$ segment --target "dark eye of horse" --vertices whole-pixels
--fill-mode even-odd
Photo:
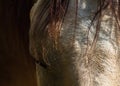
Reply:
[[[41,61],[37,60],[34,58],[32,58],[35,63],[38,64],[45,69],[49,68],[47,67],[49,66],[45,63]]]

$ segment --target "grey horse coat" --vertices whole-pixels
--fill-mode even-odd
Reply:
[[[105,14],[102,16],[101,20],[101,24],[99,34],[96,45],[93,50],[89,49],[92,44],[96,30],[94,24],[91,28],[88,35],[88,44],[87,41],[87,34],[88,28],[95,12],[97,7],[97,4],[98,0],[78,0],[78,12],[76,28],[74,28],[75,23],[75,0],[70,0],[69,3],[68,9],[66,14],[61,28],[59,42],[61,49],[62,52],[60,52],[56,49],[51,49],[50,42],[47,38],[45,43],[47,47],[47,59],[50,65],[48,68],[44,68],[37,64],[36,65],[37,74],[38,80],[38,86],[120,86],[120,64],[119,60],[120,54],[120,49],[119,42],[117,45],[115,34],[115,28],[117,28],[115,25],[115,21],[113,17],[111,17],[111,14],[109,10],[105,10]],[[31,13],[31,26],[29,36],[30,34],[30,51],[34,58],[38,60],[41,58],[41,48],[40,41],[41,41],[40,37],[41,35],[40,26],[45,19],[46,18],[43,17],[48,16],[47,11],[45,12],[44,16],[40,17],[40,11],[41,13],[40,6],[42,9],[42,3],[48,0],[38,0],[33,7]],[[71,46],[71,41],[73,37],[73,35],[75,35],[73,44]],[[85,57],[84,55],[87,48],[88,53]],[[120,38],[119,35],[118,38]],[[46,7],[47,9],[47,4]]]

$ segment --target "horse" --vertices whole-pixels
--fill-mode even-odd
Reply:
[[[29,46],[30,52],[34,59],[36,63],[37,80],[38,86],[120,86],[120,50],[120,40],[119,42],[120,36],[120,5],[118,0],[37,0],[31,10],[30,17],[31,21],[30,23],[29,38],[30,42]]]

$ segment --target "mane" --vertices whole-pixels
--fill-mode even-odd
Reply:
[[[32,9],[31,10],[30,16],[31,20],[31,27],[30,27],[31,29],[35,28],[39,28],[39,34],[40,34],[39,38],[41,41],[39,43],[40,46],[39,47],[41,48],[40,53],[40,58],[38,60],[42,61],[39,63],[39,61],[35,61],[38,63],[45,66],[47,66],[43,64],[48,64],[47,58],[46,58],[48,54],[47,51],[52,51],[58,48],[56,47],[58,42],[59,34],[61,27],[62,23],[64,19],[65,14],[66,14],[69,1],[70,0],[38,0],[34,5]],[[34,34],[32,34],[33,36],[37,33],[33,32],[32,32]],[[31,51],[30,51],[31,53],[33,52]],[[30,50],[32,50],[31,48]]]
[[[38,0],[36,4],[38,4],[37,7],[33,6],[33,9],[31,11],[31,28],[39,28],[40,34],[40,38],[38,39],[41,39],[40,46],[41,44],[41,56],[43,61],[46,62],[47,62],[46,58],[44,57],[47,57],[46,54],[48,50],[47,49],[49,48],[46,48],[50,45],[53,47],[51,48],[57,49],[57,46],[59,42],[59,38],[62,24],[64,20],[65,14],[66,14],[69,3],[70,0]],[[94,15],[93,19],[91,21],[91,25],[87,28],[89,28],[88,33],[88,35],[92,25],[94,25],[94,22],[97,22],[96,27],[96,33],[94,37],[94,39],[92,43],[91,49],[93,49],[95,47],[100,30],[101,20],[102,16],[104,16],[104,11],[106,10],[110,10],[112,14],[112,17],[115,18],[115,22],[117,27],[116,30],[116,31],[120,30],[120,4],[119,0],[99,0],[98,3],[96,13]],[[76,1],[76,8],[75,27],[76,29],[77,16],[78,4],[78,0],[74,0]],[[48,41],[48,39],[51,43],[49,45]],[[117,33],[115,34],[117,35]],[[116,37],[117,40],[117,36]]]

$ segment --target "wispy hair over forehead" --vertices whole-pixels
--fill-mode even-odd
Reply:
[[[67,11],[67,10],[70,0],[38,0],[36,4],[37,7],[34,6],[31,12],[31,28],[39,28],[40,36],[39,38],[41,39],[40,46],[41,44],[41,57],[44,59],[46,56],[48,49],[47,47],[49,46],[48,39],[54,45],[51,47],[57,49],[54,47],[58,44],[59,38],[60,33],[62,24],[64,20],[65,15]],[[104,12],[107,10],[110,10],[111,14],[112,12],[111,18],[112,16],[115,20],[116,26],[118,28],[114,28],[117,30],[115,31],[120,30],[120,1],[118,0],[98,0],[97,7],[97,9],[93,16],[93,19],[91,21],[91,25],[87,28],[89,28],[88,33],[90,30],[92,25],[96,22],[96,31],[93,42],[91,48],[91,49],[94,48],[95,45],[97,41],[97,38],[99,34],[100,30],[101,20],[102,16],[104,16]],[[75,21],[75,29],[76,27],[77,20],[78,8],[78,0],[75,0],[75,16],[76,14]]]

